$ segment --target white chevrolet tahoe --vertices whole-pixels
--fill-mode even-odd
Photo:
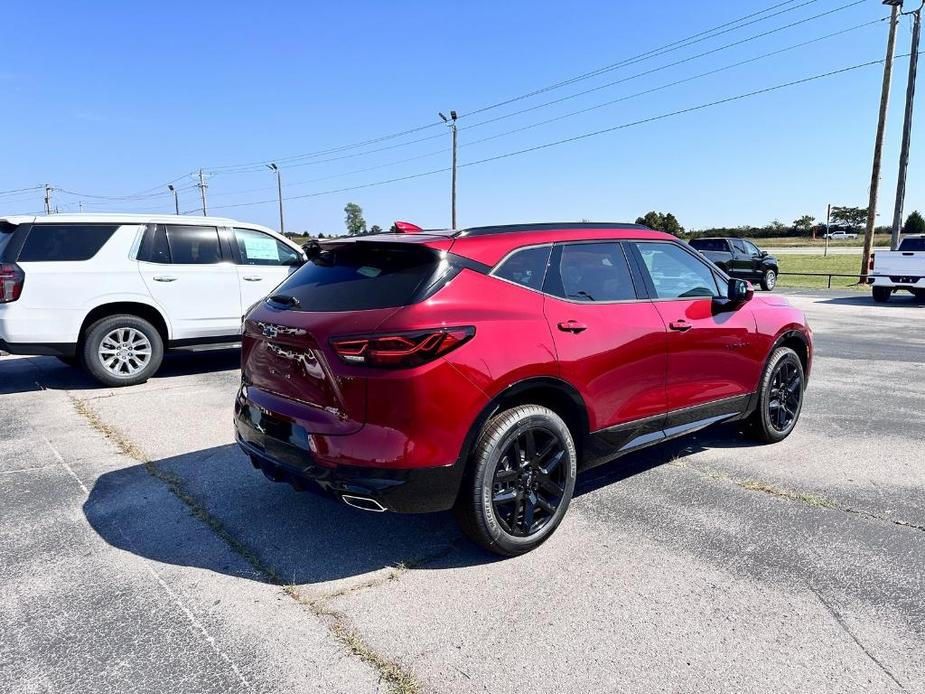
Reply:
[[[142,383],[157,371],[165,350],[196,345],[238,342],[242,314],[281,282],[305,260],[301,248],[268,228],[215,217],[64,214],[39,217],[0,217],[0,348],[13,354],[51,354],[72,365],[81,365],[100,382],[112,386]]]

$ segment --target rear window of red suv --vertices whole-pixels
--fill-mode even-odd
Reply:
[[[438,252],[424,245],[405,243],[398,244],[355,242],[325,247],[277,288],[273,294],[293,297],[299,303],[291,309],[305,311],[341,311],[374,309],[403,306],[420,300],[423,294],[446,270],[446,263],[442,263]]]

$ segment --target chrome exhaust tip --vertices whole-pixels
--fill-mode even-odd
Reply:
[[[350,506],[361,510],[373,512],[385,512],[387,509],[380,503],[372,498],[356,496],[347,494],[343,494],[341,497],[344,503]]]

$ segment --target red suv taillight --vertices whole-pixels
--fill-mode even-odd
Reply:
[[[475,333],[475,328],[471,326],[438,328],[419,331],[333,338],[331,344],[334,350],[342,360],[348,363],[391,368],[407,368],[421,365],[447,353],[467,342]]]
[[[25,277],[24,273],[18,265],[14,264],[0,264],[0,303],[9,303],[15,301],[20,297]]]

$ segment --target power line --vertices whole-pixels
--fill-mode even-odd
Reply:
[[[486,142],[602,108],[673,87],[800,48],[804,47],[860,29],[882,23],[889,18],[880,18],[863,23],[766,53],[658,86],[544,120],[532,123],[483,138],[462,143],[460,147],[468,147]],[[288,188],[376,170],[447,153],[444,148],[422,154],[377,165],[326,176],[290,183]],[[234,191],[223,191],[212,195],[240,195],[253,192],[260,192],[273,189],[272,187],[260,187],[251,189]],[[468,130],[483,123],[468,126]]]
[[[475,166],[594,137],[605,134],[721,105],[834,76],[882,63],[884,59],[878,59],[791,81],[685,108],[554,141],[461,164],[459,168]],[[434,175],[450,171],[449,167],[437,169],[360,185],[290,196],[286,200],[302,199],[362,189]],[[271,199],[219,206],[214,209],[225,209],[271,203],[275,203],[277,199]],[[895,57],[908,57],[907,54]]]
[[[470,116],[490,110],[596,76],[623,66],[636,63],[710,39],[815,3],[820,0],[808,0],[796,6],[780,10],[764,17],[759,16],[785,6],[793,4],[797,0],[787,0],[768,7],[648,51],[547,86],[496,103],[481,107],[459,117]],[[438,121],[411,129],[367,140],[318,151],[237,165],[228,165],[220,167],[210,167],[210,171],[225,173],[250,173],[252,168],[260,168],[270,162],[285,163],[361,147],[429,129],[442,124]],[[866,0],[857,0],[852,4],[859,4]]]

